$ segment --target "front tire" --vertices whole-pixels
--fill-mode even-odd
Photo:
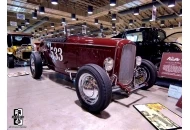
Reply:
[[[14,57],[12,56],[7,55],[7,67],[10,68],[14,68]]]
[[[145,83],[147,85],[141,88],[141,89],[146,90],[150,88],[155,84],[157,76],[157,70],[153,63],[147,60],[143,59],[141,65],[137,67],[137,73],[138,73],[135,78],[135,83],[139,85],[141,85]]]
[[[42,64],[42,60],[40,54],[37,52],[32,52],[30,58],[30,68],[32,76],[34,79],[39,79],[41,77],[42,73],[42,67],[43,69]]]
[[[92,113],[98,113],[102,111],[108,106],[111,101],[112,93],[112,88],[110,80],[108,76],[105,71],[100,66],[93,64],[88,64],[80,68],[77,74],[75,83],[77,95],[81,104],[84,109]]]

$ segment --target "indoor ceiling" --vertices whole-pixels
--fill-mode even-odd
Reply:
[[[182,8],[182,0],[116,0],[116,6],[110,6],[110,0],[59,0],[57,5],[51,4],[52,0],[7,0],[7,29],[10,33],[19,27],[10,26],[10,21],[17,22],[17,26],[25,23],[25,20],[17,19],[17,13],[25,14],[25,19],[30,19],[30,24],[24,26],[19,32],[27,32],[29,33],[34,32],[34,34],[42,35],[46,36],[48,34],[52,33],[57,35],[63,33],[64,26],[61,24],[62,18],[65,18],[67,24],[67,28],[71,30],[71,33],[81,33],[83,24],[86,23],[87,27],[87,33],[100,33],[100,25],[101,23],[105,34],[108,35],[113,32],[112,23],[115,23],[116,31],[121,31],[128,27],[129,29],[142,27],[142,25],[146,27],[155,27],[164,28],[172,26],[181,26],[182,19],[179,15]],[[152,16],[152,7],[154,4],[157,8],[157,21],[149,21]],[[39,6],[42,6],[46,9],[44,14],[39,13]],[[168,7],[168,1],[175,1],[175,7]],[[32,19],[32,14],[36,8],[37,12],[37,19]],[[93,6],[93,14],[88,14],[88,6]],[[134,10],[139,8],[139,15],[134,15]],[[71,20],[71,14],[76,14],[76,20]],[[112,20],[112,14],[116,14],[116,20]],[[99,25],[94,23],[95,19],[99,19],[98,20]],[[165,22],[164,26],[161,26],[161,19]],[[50,27],[52,23],[54,23],[54,27]],[[133,24],[128,24],[132,20]]]

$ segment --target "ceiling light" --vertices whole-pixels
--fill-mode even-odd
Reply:
[[[170,29],[173,29],[173,25],[170,25]]]
[[[57,29],[57,34],[59,34],[59,31]]]
[[[25,19],[25,24],[28,24],[26,25],[30,24],[30,20],[29,19]]]
[[[112,20],[116,20],[116,14],[112,14]]]
[[[115,28],[115,23],[112,23],[112,28]]]
[[[51,0],[51,3],[55,5],[59,4],[58,3],[58,0]]]
[[[39,10],[40,14],[44,14],[45,12],[45,10],[44,6],[39,6]]]
[[[125,30],[128,30],[128,26],[127,27],[126,25]]]
[[[116,33],[116,28],[115,29],[114,27],[113,32]]]
[[[21,27],[24,28],[25,27],[25,23],[21,23]]]
[[[180,9],[180,13],[179,16],[182,16],[182,9]]]
[[[71,28],[72,32],[74,29],[75,28]]]
[[[71,14],[71,18],[72,20],[76,20],[76,14]]]
[[[149,21],[153,21],[152,17]]]
[[[15,29],[17,33],[19,30],[17,27],[16,29]]]
[[[161,22],[161,26],[164,26],[165,25],[165,21],[163,19]]]
[[[169,0],[168,3],[168,7],[174,7],[175,5],[175,0]]]
[[[84,22],[82,26],[85,27],[87,27],[86,22]]]
[[[129,25],[133,25],[133,20],[131,18],[129,21]]]
[[[94,20],[95,24],[98,24],[98,19],[96,19]]]
[[[51,27],[54,27],[54,23],[51,23]]]
[[[139,8],[138,7],[134,9],[134,15],[139,15]]]
[[[42,28],[39,28],[39,32],[42,32]]]
[[[47,27],[45,25],[44,30],[47,30]]]
[[[110,6],[115,6],[116,4],[116,0],[110,0]]]
[[[18,26],[18,29],[19,31],[23,29],[22,28],[19,24]]]
[[[62,23],[63,25],[66,21],[65,18],[62,18]]]
[[[93,6],[90,6],[89,4],[88,9],[88,14],[93,14]]]
[[[33,19],[37,19],[37,10],[35,9],[33,13],[32,11],[32,17]]]

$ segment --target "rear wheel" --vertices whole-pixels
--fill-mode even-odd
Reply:
[[[75,83],[77,95],[81,104],[83,108],[90,112],[94,113],[98,113],[104,110],[109,104],[111,102],[112,92],[111,82],[110,82],[109,78],[106,73],[100,66],[93,64],[88,64],[80,68],[77,74]]]
[[[10,68],[14,68],[14,57],[13,56],[9,56],[8,54],[7,59],[7,67]]]
[[[42,73],[42,60],[40,54],[37,52],[33,52],[32,54],[31,52],[30,61],[30,68],[32,76],[34,79],[39,79],[41,77]]]
[[[147,85],[142,88],[144,90],[150,89],[148,88],[152,87],[155,84],[157,76],[157,72],[156,68],[153,63],[147,60],[143,59],[141,65],[137,67],[135,78],[135,84],[142,85],[142,84],[146,84]]]

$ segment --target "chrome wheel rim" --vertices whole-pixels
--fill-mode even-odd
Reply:
[[[31,58],[31,63],[30,61],[32,72],[34,72],[35,68],[34,60],[35,59]]]
[[[90,74],[89,73],[85,73],[81,75],[79,79],[78,86],[79,88],[79,92],[82,98],[87,104],[92,105],[96,103],[99,97],[99,90],[97,82],[94,77]]]
[[[138,85],[145,83],[147,80],[148,82],[149,74],[149,73],[147,69],[143,67],[139,67],[136,69],[135,78],[135,84],[139,84]]]

